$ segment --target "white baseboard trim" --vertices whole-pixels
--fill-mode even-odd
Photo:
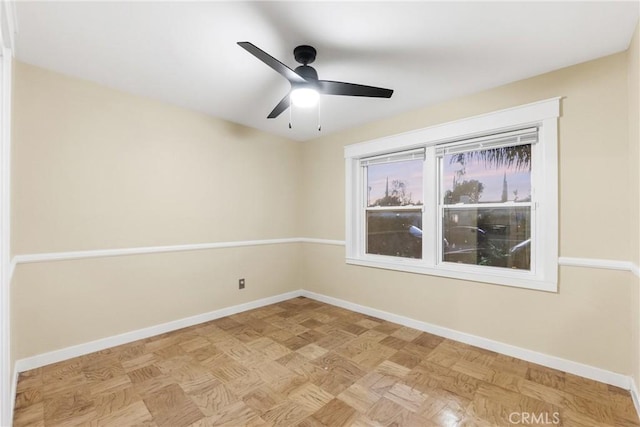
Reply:
[[[10,420],[14,420],[13,419],[15,408],[15,403],[17,392],[17,386],[18,382],[19,374],[18,370],[14,367],[12,378],[11,386],[10,390],[11,402],[10,406],[9,411]]]
[[[18,360],[15,363],[15,372],[22,372],[98,351],[158,335],[246,311],[298,297],[302,295],[302,290],[297,290],[270,297],[264,298],[250,302],[228,307],[197,315],[113,336],[49,352]]]
[[[382,319],[450,339],[541,365],[629,390],[633,387],[629,376],[613,372],[603,369],[545,354],[462,332],[406,317],[313,292],[303,290],[301,295],[306,297],[350,310]]]
[[[631,385],[630,390],[631,396],[637,413],[640,418],[640,392],[636,383],[633,377],[630,377],[630,381]]]

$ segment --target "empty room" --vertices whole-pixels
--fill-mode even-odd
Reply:
[[[169,427],[240,426],[640,426],[640,4],[636,1],[557,2],[53,1],[0,1],[0,426],[146,426]]]

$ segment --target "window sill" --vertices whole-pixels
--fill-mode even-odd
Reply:
[[[498,275],[487,272],[461,271],[459,268],[448,268],[444,266],[436,268],[418,264],[415,260],[409,260],[415,262],[394,262],[376,259],[376,260],[347,257],[346,263],[352,265],[356,265],[411,273],[442,277],[514,287],[557,293],[557,283],[538,278],[528,272],[516,271],[500,271]]]

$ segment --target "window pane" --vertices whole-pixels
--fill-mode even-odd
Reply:
[[[531,208],[527,207],[481,208],[445,208],[443,222],[443,261],[469,264],[530,270],[531,232],[530,228]]]
[[[422,258],[422,212],[419,210],[385,210],[381,211],[367,211],[367,253],[373,254],[412,258]]]
[[[424,160],[411,160],[405,161],[386,163],[367,166],[367,206],[395,206],[422,205],[422,181]]]
[[[463,204],[513,202],[531,202],[531,145],[521,145],[519,146],[499,148],[444,155],[442,165],[442,196],[445,204]]]

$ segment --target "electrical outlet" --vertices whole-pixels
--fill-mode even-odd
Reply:
[[[245,280],[244,278],[240,278],[238,284],[239,282],[239,289],[244,289],[245,287]]]

